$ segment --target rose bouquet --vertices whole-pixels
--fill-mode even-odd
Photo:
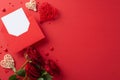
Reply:
[[[36,49],[32,47],[31,47],[27,49],[24,55],[26,59],[26,60],[22,67],[11,76],[10,75],[9,80],[52,80],[52,79],[55,73],[56,75],[56,73],[60,71],[58,71],[58,66],[56,65],[54,61],[50,60],[46,61],[46,64],[44,58],[41,56],[37,49]]]

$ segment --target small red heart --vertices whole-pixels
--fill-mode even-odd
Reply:
[[[56,8],[52,7],[49,3],[45,2],[41,4],[39,8],[40,20],[40,22],[43,22],[54,19],[56,18],[57,14],[58,13]]]

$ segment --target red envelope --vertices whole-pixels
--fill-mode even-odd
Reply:
[[[44,36],[39,26],[35,20],[34,17],[31,16],[26,10],[22,8],[19,8],[13,11],[11,11],[11,13],[3,15],[4,16],[0,16],[1,18],[0,27],[1,25],[0,30],[0,47],[1,47],[0,49],[2,50],[6,49],[10,52],[12,53],[16,53],[29,46],[39,41],[44,38]],[[18,16],[14,16],[18,14],[19,14]],[[25,27],[27,26],[27,27],[27,31]],[[25,18],[24,20],[23,17]],[[16,35],[13,34],[18,34]],[[22,14],[21,12],[22,10]],[[24,16],[22,15],[24,14]],[[19,21],[21,22],[18,22]],[[27,22],[27,25],[26,24]]]

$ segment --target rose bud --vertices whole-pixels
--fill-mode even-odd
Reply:
[[[32,80],[37,80],[41,75],[41,73],[42,69],[37,65],[31,62],[32,63],[27,63],[27,64],[25,68],[27,76]]]
[[[53,60],[48,60],[48,61],[45,65],[44,67],[46,71],[52,75],[52,76],[57,75],[61,74],[60,73],[60,69],[57,65]]]
[[[30,47],[32,48],[29,48],[25,56],[26,56],[27,59],[38,65],[42,65],[40,66],[44,65],[44,61],[43,57],[42,57],[37,49]]]

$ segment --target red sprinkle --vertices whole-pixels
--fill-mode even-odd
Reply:
[[[57,62],[58,62],[57,58],[56,61]]]
[[[11,5],[11,2],[9,2],[9,5]]]
[[[14,5],[11,6],[14,7]]]
[[[50,47],[50,51],[54,51],[54,47]]]
[[[8,49],[6,48],[2,50],[6,51],[4,52],[8,52]]]
[[[1,46],[0,46],[1,49],[3,47]]]
[[[45,56],[49,56],[49,53],[46,53]]]
[[[40,3],[38,2],[37,2],[38,4]]]
[[[7,69],[5,69],[5,73],[8,73],[10,71]]]
[[[48,23],[51,24],[51,22]]]
[[[6,12],[6,9],[4,8],[3,7],[2,12]]]
[[[20,3],[21,4],[23,4],[22,0]]]

